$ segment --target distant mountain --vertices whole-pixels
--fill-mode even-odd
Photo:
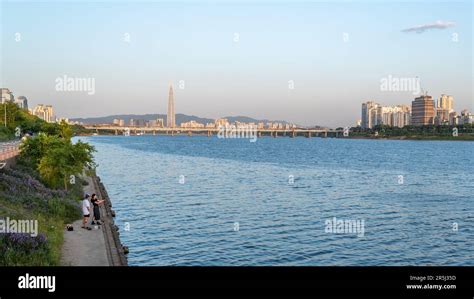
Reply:
[[[141,115],[129,114],[124,115],[113,115],[101,117],[83,118],[71,118],[70,121],[76,121],[81,122],[85,124],[104,124],[113,123],[113,119],[123,119],[127,125],[128,123],[129,125],[130,119],[139,119],[148,121],[150,120],[154,120],[162,118],[166,124],[166,114],[149,114]],[[184,122],[188,122],[193,120],[197,122],[205,124],[208,123],[214,123],[215,119],[205,118],[197,117],[199,116],[180,114],[176,114],[176,124],[179,125]],[[228,121],[232,123],[238,121],[238,122],[251,123],[249,122],[257,123],[262,122],[266,124],[268,122],[277,122],[285,124],[289,122],[285,121],[260,120],[244,116],[227,116]]]
[[[160,118],[164,120],[165,124],[167,116],[164,114],[148,114],[142,115],[128,114],[125,115],[113,115],[101,117],[83,118],[71,118],[70,121],[76,121],[81,122],[85,124],[102,124],[113,123],[113,119],[123,119],[127,125],[128,123],[129,125],[130,119],[141,120],[147,120],[145,121],[160,119]],[[214,119],[204,118],[198,117],[192,115],[176,114],[176,120],[177,126],[184,122],[188,122],[192,120],[197,122],[207,124],[205,123],[214,122]]]
[[[262,122],[265,124],[269,122],[276,122],[286,124],[288,123],[289,125],[289,122],[281,120],[266,120],[268,119],[260,120],[249,117],[243,116],[227,116],[223,118],[226,118],[231,123],[238,121],[238,122],[251,123],[257,123]]]

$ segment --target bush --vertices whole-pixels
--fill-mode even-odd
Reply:
[[[86,143],[78,142],[73,144],[70,139],[72,132],[68,127],[61,127],[61,134],[67,138],[60,137],[55,135],[51,136],[43,133],[34,138],[29,138],[22,143],[21,148],[21,159],[37,168],[42,179],[51,187],[56,188],[63,187],[67,191],[69,184],[69,180],[71,176],[79,176],[85,168],[95,168],[92,155],[94,148]]]
[[[19,246],[27,243],[14,243],[18,245],[13,247],[12,239],[0,239],[0,265],[59,265],[63,235],[64,224],[80,219],[79,201],[82,196],[82,179],[78,181],[76,185],[68,191],[50,189],[39,180],[37,172],[33,169],[19,163],[15,169],[3,169],[0,173],[0,215],[7,215],[12,219],[33,219],[38,220],[39,230],[47,240],[46,247],[31,246],[32,250],[27,251],[28,246]]]

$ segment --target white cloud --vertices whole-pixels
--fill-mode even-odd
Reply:
[[[455,23],[454,22],[446,21],[441,21],[439,20],[434,23],[430,24],[426,24],[408,28],[401,31],[404,32],[411,32],[422,33],[428,30],[436,29],[440,29],[441,30],[446,29],[450,27],[454,27]]]

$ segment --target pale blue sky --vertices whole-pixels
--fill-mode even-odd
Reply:
[[[472,1],[431,3],[425,1],[412,3],[367,1],[323,2],[264,1],[226,2],[209,1],[161,2],[102,1],[96,2],[49,2],[35,3],[2,1],[2,37],[1,86],[11,88],[15,94],[27,96],[31,104],[46,103],[53,104],[59,116],[72,117],[96,116],[127,113],[166,113],[168,83],[173,82],[175,87],[176,112],[214,118],[229,115],[245,115],[258,118],[283,119],[307,125],[317,124],[333,126],[353,125],[360,116],[360,105],[364,100],[374,99],[384,104],[409,104],[414,96],[409,92],[380,92],[380,79],[389,75],[401,77],[420,77],[422,87],[435,97],[443,93],[454,95],[456,111],[466,108],[473,110],[472,18],[473,14]],[[64,76],[95,78],[96,92],[92,97],[83,92],[59,92],[55,90],[55,78]],[[443,30],[435,29],[421,33],[403,33],[403,29],[419,25],[434,23],[438,20],[456,22],[455,26]],[[288,80],[294,80],[295,90],[288,90]],[[131,43],[123,42],[125,32],[130,34]],[[183,91],[178,88],[179,79],[186,81]],[[15,33],[21,33],[21,42],[15,41]],[[458,33],[459,42],[453,42],[453,33]],[[343,33],[348,33],[349,41],[343,42]],[[239,33],[239,42],[234,42],[234,33]]]

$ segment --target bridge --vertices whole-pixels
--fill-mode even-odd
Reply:
[[[205,135],[209,136],[216,135],[221,131],[217,128],[180,128],[144,127],[121,127],[109,125],[84,125],[84,128],[91,130],[95,130],[96,134],[105,133],[119,135],[123,135],[128,132],[132,135],[169,135],[173,136],[180,135],[184,135],[191,136],[195,134],[198,135]],[[337,130],[331,129],[305,129],[299,128],[297,129],[256,129],[256,133],[258,137],[268,136],[271,137],[296,137],[301,136],[309,138],[314,137],[344,137],[344,129]]]

